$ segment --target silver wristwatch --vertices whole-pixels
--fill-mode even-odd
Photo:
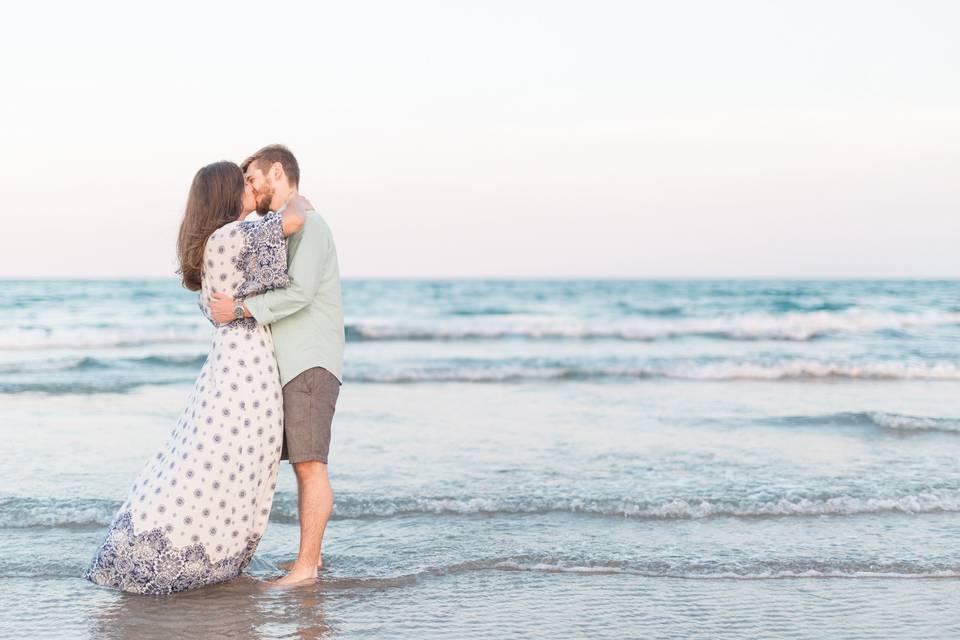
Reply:
[[[244,318],[244,305],[242,300],[235,301],[234,311],[235,319],[239,320]]]

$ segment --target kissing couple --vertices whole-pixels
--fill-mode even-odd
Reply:
[[[300,541],[297,560],[279,565],[289,573],[269,584],[283,586],[313,581],[322,565],[321,544],[334,501],[327,470],[331,423],[342,380],[344,333],[338,260],[330,227],[299,192],[300,169],[294,155],[283,145],[271,145],[257,151],[240,165],[221,161],[200,168],[192,181],[176,246],[184,287],[199,292],[199,308],[215,326],[210,351],[175,427],[161,448],[145,463],[83,576],[96,584],[142,594],[166,594],[231,580],[248,565],[268,524],[281,459],[290,461],[297,477]]]

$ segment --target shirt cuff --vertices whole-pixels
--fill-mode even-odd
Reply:
[[[275,321],[274,315],[270,310],[267,304],[262,300],[262,296],[254,296],[244,300],[244,303],[258,324],[265,325],[269,325]]]

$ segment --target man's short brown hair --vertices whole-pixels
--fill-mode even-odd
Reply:
[[[300,174],[298,163],[291,151],[285,146],[278,144],[274,144],[263,147],[242,162],[241,168],[245,174],[250,165],[255,162],[257,167],[262,171],[268,170],[275,162],[279,162],[282,166],[290,184],[294,187],[298,187]]]

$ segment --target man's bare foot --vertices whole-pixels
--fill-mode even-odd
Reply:
[[[288,571],[292,570],[295,564],[295,561],[290,561],[277,564],[278,568]],[[323,561],[321,557],[317,565],[317,570],[319,571],[323,570]]]
[[[283,587],[304,585],[316,582],[316,571],[311,572],[309,569],[305,570],[296,567],[286,575],[268,584],[273,587]]]

